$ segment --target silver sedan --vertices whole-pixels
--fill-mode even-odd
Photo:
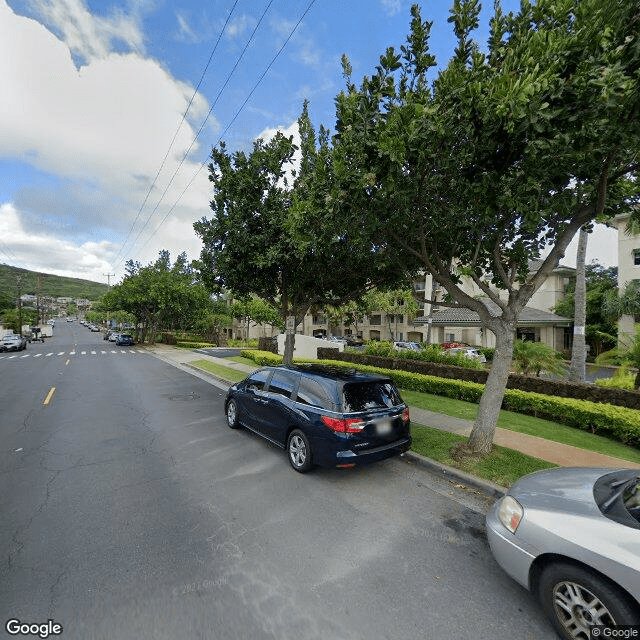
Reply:
[[[562,468],[538,472],[522,478],[515,483],[504,497],[498,500],[487,515],[487,534],[492,552],[500,566],[514,579],[538,597],[542,607],[562,637],[589,640],[595,627],[611,628],[620,625],[640,625],[640,469]]]

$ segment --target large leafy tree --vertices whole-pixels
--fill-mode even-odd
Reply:
[[[161,328],[172,329],[193,327],[203,315],[210,311],[211,299],[203,284],[198,282],[194,271],[187,261],[186,254],[180,254],[172,266],[169,251],[161,250],[156,261],[144,267],[139,262],[127,261],[126,266],[126,274],[121,283],[114,286],[106,293],[101,302],[103,308],[112,311],[122,310],[134,315],[137,325],[142,325],[142,340],[155,341],[155,334]]]
[[[483,455],[489,453],[511,363],[517,316],[558,263],[576,232],[599,216],[611,216],[627,204],[620,184],[637,172],[637,153],[640,143],[640,94],[639,86],[640,24],[637,3],[602,0],[539,0],[534,4],[523,0],[519,13],[504,15],[496,2],[486,54],[471,37],[478,24],[480,6],[477,0],[455,0],[450,18],[458,43],[453,57],[432,83],[427,75],[436,62],[427,49],[431,24],[422,20],[418,5],[412,7],[411,33],[399,53],[389,47],[372,77],[365,77],[359,86],[352,82],[348,60],[343,61],[347,87],[338,97],[331,194],[326,197],[325,216],[348,229],[359,229],[359,244],[393,247],[412,269],[416,260],[447,290],[453,304],[473,309],[496,338],[496,352],[469,443],[457,453]],[[467,277],[477,288],[472,296],[460,284]],[[530,259],[544,259],[536,272],[530,272]]]
[[[323,226],[312,226],[315,214],[323,204],[332,174],[327,132],[321,129],[318,141],[308,114],[306,101],[298,123],[301,142],[299,159],[293,158],[297,148],[292,139],[279,133],[269,141],[256,140],[250,153],[239,151],[229,155],[223,142],[212,151],[209,169],[214,191],[211,207],[213,215],[194,224],[195,231],[204,241],[198,266],[205,282],[213,291],[227,289],[236,297],[258,296],[279,310],[282,325],[292,316],[296,327],[309,309],[329,304],[338,305],[355,298],[376,284],[396,281],[401,272],[385,261],[383,249],[353,243],[349,233]],[[287,333],[283,362],[290,363],[293,354],[295,335]],[[308,230],[303,238],[294,232],[299,225]]]

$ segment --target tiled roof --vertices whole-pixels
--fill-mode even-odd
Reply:
[[[479,316],[476,312],[464,307],[451,307],[432,312],[432,324],[444,326],[462,326],[469,325],[480,326]],[[567,318],[545,311],[529,307],[525,307],[520,314],[518,321],[518,325],[551,325],[568,326],[574,321],[570,318]],[[489,308],[492,315],[499,316],[499,308],[493,303],[483,300],[484,304]],[[419,317],[414,320],[414,323],[419,324],[427,323],[427,317]]]

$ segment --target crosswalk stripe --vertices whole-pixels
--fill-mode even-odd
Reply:
[[[44,354],[38,353],[40,354],[36,354],[32,357],[36,358],[40,357]]]

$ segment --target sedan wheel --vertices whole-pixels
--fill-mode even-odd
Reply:
[[[302,431],[296,429],[291,432],[288,439],[287,448],[289,460],[292,467],[300,473],[304,473],[310,470],[312,466],[311,448],[307,438]]]
[[[227,404],[226,411],[227,423],[230,428],[235,429],[239,427],[238,418],[238,414],[237,405],[235,400],[231,399]]]
[[[539,596],[543,608],[562,637],[569,639],[577,638],[587,640],[591,639],[591,629],[596,626],[607,626],[640,624],[640,617],[629,601],[628,597],[619,588],[585,568],[570,564],[549,565],[543,572],[539,584]]]

